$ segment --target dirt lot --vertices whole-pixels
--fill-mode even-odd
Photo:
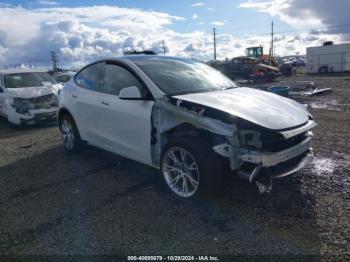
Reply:
[[[319,126],[315,130],[315,158],[302,172],[276,182],[271,195],[258,195],[256,188],[234,178],[224,188],[222,194],[214,198],[200,200],[193,202],[180,202],[170,197],[163,187],[158,171],[100,150],[89,148],[80,154],[67,154],[61,145],[58,129],[54,126],[45,126],[22,129],[13,129],[1,118],[0,127],[0,254],[118,254],[123,255],[146,254],[150,255],[167,254],[222,254],[307,255],[328,255],[335,259],[345,259],[344,254],[350,256],[350,142],[350,76],[336,77],[317,77],[299,76],[301,80],[313,80],[319,87],[333,87],[333,94],[306,100]]]

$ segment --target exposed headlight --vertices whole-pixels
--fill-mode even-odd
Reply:
[[[262,147],[262,143],[260,139],[260,132],[252,130],[239,130],[239,137],[241,145],[246,146],[251,146],[256,148],[260,148]]]
[[[17,113],[21,114],[25,114],[29,112],[29,110],[33,108],[33,105],[29,100],[21,98],[15,98],[13,99],[13,103],[12,105],[15,109]]]

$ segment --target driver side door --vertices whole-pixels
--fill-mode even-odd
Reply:
[[[128,158],[147,164],[151,164],[151,115],[154,102],[147,88],[140,78],[133,72],[121,64],[105,62],[100,89],[100,112],[97,120],[100,134],[99,135],[104,148],[108,150]],[[137,87],[142,95],[141,99],[121,99],[119,96],[120,91],[127,87]]]

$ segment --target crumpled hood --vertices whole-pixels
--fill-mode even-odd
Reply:
[[[57,95],[59,88],[60,90],[61,85],[57,84],[53,85],[48,85],[36,87],[15,88],[10,88],[6,89],[6,94],[12,97],[17,97],[26,99],[43,96],[50,94],[55,94]]]
[[[235,88],[226,90],[210,92],[189,94],[176,96],[173,96],[178,99],[199,104],[219,110],[223,111],[269,129],[278,130],[290,128],[306,123],[308,121],[309,117],[307,110],[298,103],[290,99],[286,98],[270,93],[250,88]]]

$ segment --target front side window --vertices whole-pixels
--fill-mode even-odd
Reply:
[[[118,65],[114,64],[108,64],[108,62],[105,66],[105,69],[103,81],[103,85],[101,89],[101,92],[109,94],[117,95],[118,96],[120,92],[123,88],[135,86],[139,88],[141,95],[143,92],[143,86],[142,84],[131,72],[124,68]]]
[[[78,85],[83,88],[94,91],[98,91],[99,87],[100,71],[101,67],[101,63],[97,63],[87,67],[81,71],[75,76],[75,80]]]
[[[33,87],[44,86],[46,83],[51,84],[55,84],[57,83],[51,76],[44,72],[27,72],[23,73],[18,73],[8,74],[4,75],[4,79],[5,87],[8,88],[20,88]]]

